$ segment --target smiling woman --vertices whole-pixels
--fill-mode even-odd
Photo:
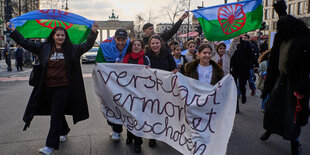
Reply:
[[[151,36],[148,43],[149,47],[146,50],[146,56],[148,56],[150,60],[151,68],[155,68],[173,72],[174,73],[176,73],[178,70],[176,66],[175,62],[172,55],[171,54],[165,47],[163,43],[162,38],[158,35],[155,35]],[[151,139],[149,142],[149,146],[153,148],[156,144],[156,140],[155,139]]]
[[[211,53],[212,49],[210,45],[206,44],[201,44],[198,49],[198,54],[197,52],[198,59],[195,60],[190,62],[191,63],[186,64],[185,69],[185,75],[193,78],[208,84],[213,85],[214,85],[223,78],[224,74],[223,70],[222,69],[217,63],[212,60],[211,59]]]
[[[93,45],[97,36],[97,29],[98,27],[96,23],[92,26],[92,29],[86,41],[82,44],[72,44],[70,40],[66,29],[62,27],[55,27],[49,35],[46,41],[42,43],[36,42],[36,43],[26,40],[15,28],[13,23],[9,23],[6,25],[12,25],[12,27],[7,26],[7,30],[12,32],[10,36],[13,40],[22,46],[22,47],[38,56],[40,63],[40,73],[38,73],[38,79],[35,85],[25,111],[23,119],[25,123],[24,131],[29,127],[34,115],[51,115],[50,128],[46,141],[45,147],[41,148],[38,152],[48,155],[59,149],[59,143],[66,141],[66,136],[70,131],[64,115],[72,115],[74,124],[80,121],[87,119],[89,115],[81,68],[79,59],[81,55],[91,48]]]
[[[151,64],[151,68],[155,68],[164,70],[168,71],[172,71],[175,73],[177,72],[176,65],[172,55],[171,54],[165,47],[164,45],[161,37],[157,35],[154,35],[150,37],[148,45],[150,46],[146,49],[146,54],[150,59]]]

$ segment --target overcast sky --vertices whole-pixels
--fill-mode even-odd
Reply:
[[[111,15],[113,8],[115,14],[119,16],[119,20],[124,21],[135,21],[136,14],[141,14],[145,16],[150,11],[154,12],[154,16],[158,16],[156,20],[153,24],[164,23],[171,23],[167,15],[163,13],[162,8],[166,6],[171,5],[173,1],[180,1],[178,0],[68,0],[68,4],[69,12],[75,13],[91,20],[102,21],[108,20]],[[222,4],[224,3],[224,0],[204,0],[204,5],[205,7]],[[201,6],[202,0],[190,0],[191,4],[191,10],[197,9],[197,6]],[[44,1],[51,2],[51,0],[41,0],[41,9],[45,9],[44,7]],[[62,8],[62,1],[66,0],[53,0],[56,1],[60,1],[57,8],[60,9]],[[107,36],[105,30],[102,35],[103,35],[104,40]],[[235,0],[228,0],[228,3],[237,1]],[[115,31],[113,30],[109,33],[113,35]],[[64,6],[65,8],[65,4],[63,2]],[[97,40],[100,38],[98,36]]]
[[[161,13],[161,8],[167,6],[177,0],[68,0],[68,5],[69,11],[80,15],[92,20],[108,20],[108,18],[111,14],[113,8],[114,9],[115,14],[119,16],[119,20],[133,20],[137,14],[147,14],[151,10],[158,16],[163,17],[156,22],[162,22],[167,21],[167,17],[164,17]],[[204,6],[210,6],[214,5],[223,4],[225,0],[204,0]],[[197,6],[202,4],[202,0],[191,0],[191,9],[196,9]],[[59,10],[61,7],[61,0],[58,4]],[[237,0],[228,0],[228,2],[234,2]]]

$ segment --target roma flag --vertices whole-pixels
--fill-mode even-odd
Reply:
[[[263,8],[262,4],[262,0],[245,0],[243,1],[215,6],[199,9],[191,11],[198,20],[202,27],[205,36],[208,40],[213,41],[218,41],[227,40],[235,37],[247,32],[255,30],[260,28],[262,23]]]
[[[73,44],[78,44],[84,42],[87,38],[92,26],[94,22],[76,14],[59,10],[53,9],[48,9],[44,10],[38,10],[32,11],[15,18],[11,19],[10,22],[13,23],[17,30],[26,38],[47,38],[53,29],[57,26],[64,27],[67,31],[70,39]]]

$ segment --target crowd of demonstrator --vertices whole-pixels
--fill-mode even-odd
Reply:
[[[263,141],[267,140],[271,134],[277,134],[290,141],[292,155],[301,155],[301,146],[298,140],[302,127],[308,123],[309,111],[309,95],[310,55],[309,50],[310,34],[309,30],[303,22],[290,15],[286,14],[286,3],[282,0],[275,2],[274,7],[280,18],[277,24],[277,32],[272,49],[268,49],[265,40],[262,45],[253,37],[245,34],[232,39],[228,45],[223,42],[211,42],[198,37],[182,42],[177,41],[173,37],[180,27],[183,20],[188,17],[188,13],[184,13],[180,20],[174,24],[172,28],[163,34],[155,34],[153,24],[147,23],[142,27],[145,35],[142,39],[129,39],[126,30],[118,29],[114,36],[102,42],[96,58],[96,63],[127,63],[145,65],[150,68],[155,68],[175,73],[179,72],[184,75],[193,78],[210,85],[214,85],[225,76],[230,74],[234,77],[238,92],[238,104],[240,95],[242,104],[247,102],[246,86],[248,82],[252,95],[256,95],[256,88],[262,91],[262,103],[261,110],[264,114],[264,127],[267,131],[259,138]],[[11,36],[21,47],[37,55],[41,65],[41,71],[38,83],[34,87],[24,115],[25,129],[29,127],[34,115],[51,115],[50,129],[47,137],[45,146],[38,151],[44,154],[51,154],[59,148],[59,143],[66,141],[69,130],[64,114],[73,115],[74,124],[89,117],[85,92],[80,63],[80,56],[92,47],[98,34],[97,29],[98,27],[95,22],[85,44],[75,45],[70,42],[67,31],[61,27],[54,28],[45,43],[37,43],[26,40],[14,27],[6,27],[11,32]],[[126,144],[134,143],[134,149],[137,153],[141,152],[142,139],[127,131]],[[122,125],[107,122],[112,127],[111,140],[120,140],[120,135],[123,130]],[[23,50],[19,46],[16,51],[17,70],[22,71],[22,60]],[[149,147],[156,147],[156,139],[149,139]],[[10,52],[6,50],[3,56],[9,56]],[[235,111],[239,113],[239,103]]]

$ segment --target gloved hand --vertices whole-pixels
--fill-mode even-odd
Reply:
[[[288,15],[287,14],[286,10],[287,8],[286,4],[284,0],[277,0],[273,5],[273,6],[279,17],[282,16]]]

